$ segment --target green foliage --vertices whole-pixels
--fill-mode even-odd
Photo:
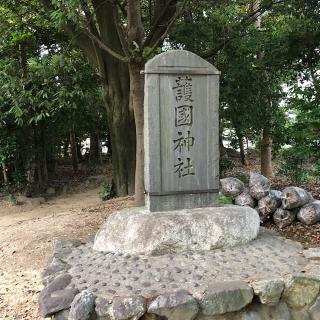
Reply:
[[[101,187],[102,187],[102,189],[98,194],[101,200],[104,201],[108,200],[114,197],[115,195],[115,188],[114,181],[112,180],[104,180]]]
[[[228,171],[233,168],[235,164],[234,163],[230,158],[226,157],[222,157],[220,158],[219,167],[220,173],[220,177],[226,177]]]
[[[233,204],[233,199],[232,197],[228,197],[224,195],[221,193],[219,193],[219,204]]]
[[[18,205],[18,202],[16,197],[13,193],[9,193],[9,195],[7,197],[8,201],[13,204],[16,205]]]
[[[285,177],[288,177],[293,184],[298,185],[302,184],[309,176],[309,170],[306,166],[308,159],[308,155],[302,150],[298,150],[298,148],[290,148],[282,151],[280,164],[280,168],[278,174]]]

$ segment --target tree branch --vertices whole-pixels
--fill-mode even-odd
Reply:
[[[101,49],[105,51],[110,55],[115,58],[125,63],[129,62],[128,61],[128,59],[117,53],[110,48],[106,45],[97,37],[89,31],[88,30],[84,30],[85,34],[97,44]]]
[[[190,0],[184,0],[184,1],[180,9],[181,10],[178,10],[172,18],[163,34],[156,40],[154,44],[148,52],[147,54],[143,56],[143,57],[147,59],[154,51],[157,47],[161,41],[163,41],[176,21],[183,13],[187,4]]]
[[[169,0],[166,4],[165,6],[157,17],[154,23],[153,24],[151,29],[148,35],[144,41],[143,40],[142,48],[149,46],[149,45],[161,23],[163,19],[166,15],[168,8],[177,0]]]
[[[262,6],[257,9],[258,10],[251,11],[242,19],[237,27],[238,30],[239,28],[243,30],[250,25],[255,22],[257,18],[261,16],[268,10],[273,6],[279,4],[283,2],[285,2],[285,0],[275,0],[277,1],[272,1],[263,7]],[[238,37],[238,35],[234,36],[231,36],[223,42],[224,43],[218,46],[219,47],[209,49],[205,51],[200,54],[201,57],[206,59],[212,57],[220,51],[225,45]]]
[[[130,56],[128,44],[125,34],[125,32],[122,26],[119,16],[119,14],[117,6],[114,2],[113,5],[113,13],[115,21],[115,25],[123,51],[127,58],[128,57]]]

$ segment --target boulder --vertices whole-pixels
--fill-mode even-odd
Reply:
[[[108,217],[106,222],[100,229],[96,235],[93,248],[98,251],[113,252],[135,254],[157,255],[194,250],[210,250],[223,247],[239,245],[244,244],[256,238],[259,230],[259,216],[253,208],[230,205],[226,206],[192,209],[188,209],[164,212],[151,212],[144,208],[128,208],[115,212]]]

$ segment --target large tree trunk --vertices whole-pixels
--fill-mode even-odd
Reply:
[[[143,109],[144,101],[144,77],[141,73],[144,67],[144,63],[138,60],[138,61],[130,63],[129,67],[130,77],[130,102],[134,111],[136,130],[136,157],[135,180],[135,203],[138,207],[144,205],[145,198],[144,195],[144,137],[143,133],[144,127],[144,107]]]
[[[74,122],[73,117],[71,121],[70,132],[70,137],[71,151],[72,159],[73,171],[76,172],[78,171],[78,155],[76,139]]]
[[[273,173],[272,168],[272,136],[270,127],[264,127],[262,131],[261,152],[261,174],[267,177],[271,177]]]
[[[6,184],[7,185],[9,181],[8,176],[8,172],[7,172],[8,170],[5,162],[0,163],[2,164],[3,178],[4,184]]]
[[[247,165],[247,161],[244,148],[244,140],[242,134],[238,133],[237,132],[238,141],[240,150],[240,154],[241,162],[243,165]]]
[[[125,92],[121,95],[113,90],[107,85],[103,85],[104,99],[106,105],[109,131],[110,143],[112,151],[111,155],[112,161],[114,184],[115,182],[116,194],[119,196],[123,196],[134,193],[135,167],[135,128],[133,112],[130,112],[129,107],[129,91]]]
[[[99,134],[96,132],[91,132],[90,137],[90,163],[95,164],[100,164],[101,162],[101,151],[99,138]]]

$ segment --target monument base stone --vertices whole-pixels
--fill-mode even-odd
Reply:
[[[225,247],[229,247],[247,243],[256,238],[258,234],[260,222],[257,212],[253,208],[229,205],[231,206],[222,206],[192,209],[187,209],[171,211],[153,212],[141,207],[128,208],[115,212],[109,216],[106,222],[100,229],[96,235],[93,249],[99,251],[131,254],[160,255],[188,251],[205,251]]]

